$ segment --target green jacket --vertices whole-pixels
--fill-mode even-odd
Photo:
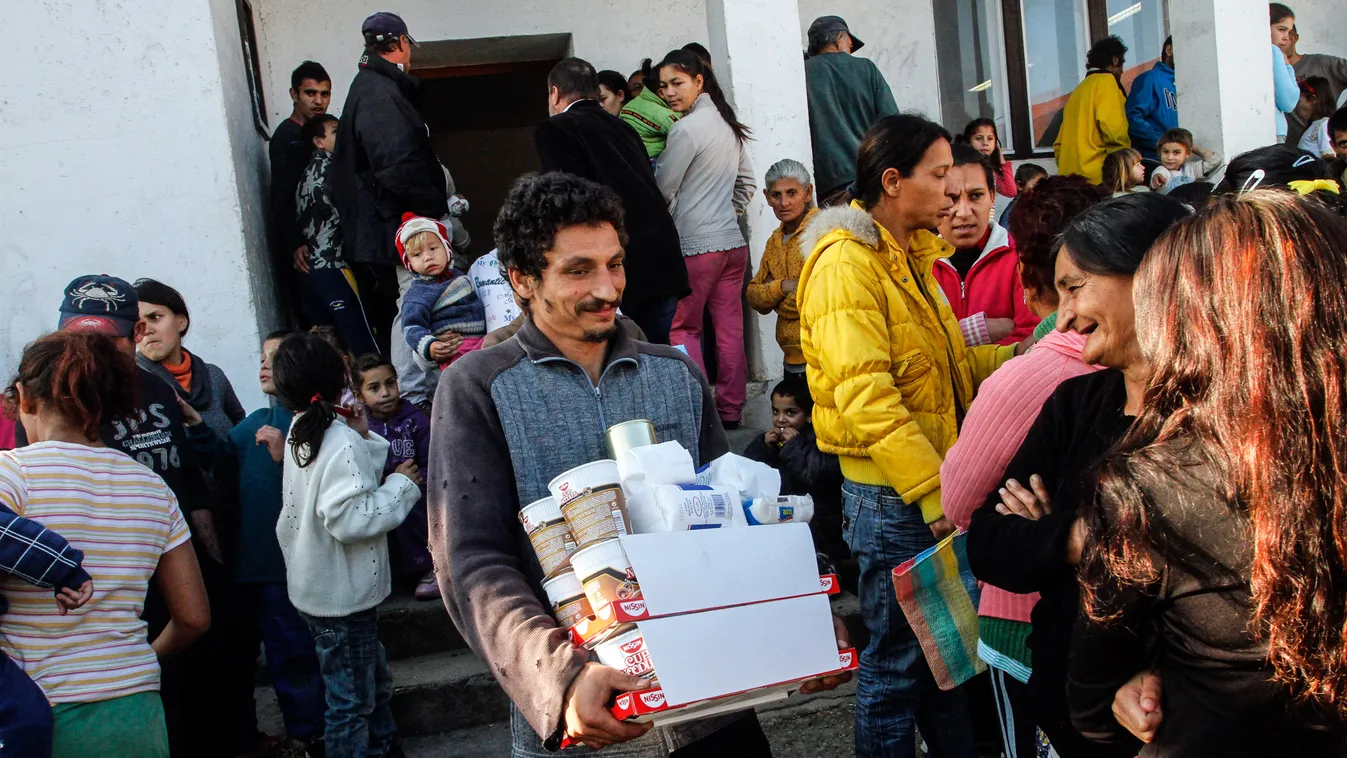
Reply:
[[[620,113],[620,118],[634,128],[644,144],[648,157],[653,160],[663,152],[670,129],[680,116],[667,106],[650,87],[644,87],[640,94],[627,103]]]

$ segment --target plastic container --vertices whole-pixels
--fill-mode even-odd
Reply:
[[[617,539],[610,539],[577,550],[571,557],[572,568],[581,582],[595,617],[601,623],[615,620],[614,603],[639,600],[643,597],[625,552]]]
[[[545,577],[550,577],[569,566],[569,557],[577,547],[577,543],[554,498],[545,497],[530,504],[521,510],[519,516],[539,561]]]
[[[744,509],[749,525],[760,525],[790,523],[810,523],[814,513],[814,503],[811,495],[790,495],[765,498],[757,498],[745,505]]]
[[[629,522],[616,461],[604,459],[579,466],[563,473],[549,482],[549,489],[556,500],[578,546],[583,547],[629,533]]]
[[[654,682],[659,682],[643,637],[638,627],[634,624],[625,624],[620,626],[609,636],[593,648],[601,664],[620,670],[627,674]]]
[[[580,580],[573,570],[561,570],[554,578],[544,581],[543,587],[552,605],[553,612],[559,625],[568,628],[573,627],[581,621],[594,615],[591,605]]]

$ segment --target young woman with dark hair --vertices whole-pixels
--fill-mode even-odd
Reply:
[[[160,659],[185,650],[210,624],[209,605],[187,526],[172,491],[153,471],[101,442],[99,430],[106,420],[126,418],[135,410],[136,369],[132,358],[104,334],[62,331],[40,339],[25,349],[17,375],[6,394],[6,404],[26,429],[29,446],[0,454],[0,505],[72,538],[72,545],[85,553],[83,567],[93,579],[93,593],[81,613],[69,614],[53,600],[52,592],[9,577],[0,581],[0,592],[9,604],[0,619],[0,647],[21,664],[53,704],[55,756],[133,755],[168,758],[168,737],[160,694]],[[153,643],[148,643],[146,623],[140,619],[151,580],[162,594],[170,619]]]
[[[599,83],[599,103],[606,111],[615,116],[619,115],[625,104],[633,98],[626,78],[616,71],[610,70],[597,71]]]
[[[962,134],[963,141],[969,144],[985,157],[994,172],[995,180],[995,191],[1000,195],[1011,198],[1015,197],[1018,191],[1011,163],[1004,158],[998,131],[994,121],[989,118],[983,117],[969,121]]]
[[[947,193],[955,203],[937,227],[942,239],[955,249],[934,264],[933,271],[959,323],[966,345],[1012,344],[1028,338],[1041,319],[1028,309],[1020,286],[1014,243],[1007,230],[991,222],[995,194],[994,185],[995,169],[981,151],[967,144],[955,144],[952,149],[953,166],[947,177]]]
[[[420,497],[420,478],[413,463],[404,464],[383,480],[382,471],[391,446],[384,438],[370,432],[363,410],[336,404],[348,381],[347,365],[336,349],[316,334],[296,334],[280,342],[273,359],[273,379],[278,400],[297,412],[287,437],[283,478],[283,505],[276,531],[285,560],[289,598],[307,622],[315,640],[326,690],[325,749],[332,756],[387,755],[398,735],[389,705],[391,678],[378,633],[376,606],[391,593],[387,534],[401,524]]]
[[[1071,330],[1048,330],[1027,354],[1009,361],[982,383],[960,429],[959,437],[941,465],[942,503],[948,517],[957,527],[968,528],[972,515],[1001,484],[1004,471],[1025,438],[1045,401],[1063,381],[1101,369],[1080,360],[1087,336]],[[1037,729],[1026,686],[1033,666],[1027,642],[1032,627],[1030,613],[1038,599],[1037,593],[1017,594],[989,584],[983,587],[979,607],[979,657],[987,662],[1001,720],[1003,745],[1008,758],[1031,758],[1036,755]],[[1077,215],[1101,201],[1102,191],[1080,176],[1046,178],[1034,188],[1018,196],[1024,207],[1014,220],[1022,288],[1018,292],[1036,316],[1055,318],[1058,300],[1054,284],[1056,238]]]
[[[1096,496],[1081,505],[1088,543],[1081,571],[1089,620],[1080,622],[1072,642],[1069,690],[1073,719],[1085,734],[1100,741],[1127,738],[1112,712],[1117,688],[1145,668],[1159,676],[1164,708],[1141,756],[1339,755],[1347,710],[1347,451],[1342,446],[1347,360],[1336,346],[1347,329],[1347,296],[1339,284],[1347,278],[1347,221],[1288,192],[1260,191],[1215,199],[1201,214],[1176,226],[1156,243],[1135,278],[1136,326],[1141,356],[1151,366],[1138,419],[1098,466]]]
[[[1072,727],[1065,696],[1068,648],[1078,608],[1079,587],[1072,565],[1079,561],[1080,535],[1073,533],[1076,514],[1089,493],[1086,475],[1093,464],[1125,431],[1139,410],[1147,369],[1140,356],[1133,325],[1132,278],[1151,245],[1168,227],[1189,214],[1184,205],[1156,193],[1139,193],[1102,202],[1077,215],[1056,242],[1055,280],[1059,297],[1059,332],[1076,332],[1082,361],[1105,369],[1062,381],[1048,398],[998,480],[1000,487],[983,493],[984,501],[970,516],[967,548],[970,566],[978,579],[1012,594],[1040,593],[1031,613],[1032,633],[1031,670],[1023,698],[1033,719],[1062,758],[1135,756],[1136,743],[1105,746],[1090,742]]]
[[[894,597],[890,571],[954,531],[943,511],[939,470],[943,456],[956,439],[958,421],[973,399],[974,387],[1015,353],[1018,346],[965,347],[955,318],[931,269],[953,250],[931,231],[951,209],[947,176],[953,167],[948,131],[918,115],[900,114],[882,117],[863,138],[857,159],[857,204],[820,210],[803,233],[801,248],[806,257],[797,291],[806,373],[815,404],[813,415],[819,450],[838,455],[843,481],[843,532],[860,565],[860,602],[871,640],[861,655],[856,704],[855,743],[857,756],[911,755],[917,727],[936,755],[972,756],[974,752],[964,690],[942,691],[936,687],[916,639]]]
[[[134,285],[139,299],[140,317],[145,326],[144,334],[137,342],[137,362],[141,367],[165,380],[196,410],[218,435],[227,435],[230,429],[246,416],[231,384],[222,370],[188,351],[182,343],[191,326],[191,317],[184,299],[176,289],[152,279],[139,279]]]
[[[704,314],[709,309],[715,332],[717,365],[716,400],[718,414],[728,428],[737,428],[746,398],[747,366],[743,339],[742,294],[748,267],[748,250],[739,221],[757,187],[743,144],[749,137],[749,129],[738,121],[710,67],[693,51],[672,50],[659,65],[660,93],[674,111],[685,115],[670,130],[667,145],[656,163],[656,181],[669,205],[679,234],[692,293],[678,303],[670,335],[672,344],[683,346],[698,365],[705,369],[701,343]]]

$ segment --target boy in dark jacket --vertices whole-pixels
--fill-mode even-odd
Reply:
[[[371,354],[358,358],[352,373],[352,381],[359,399],[366,406],[369,429],[389,442],[390,448],[383,475],[385,478],[406,461],[413,461],[417,470],[426,471],[430,432],[429,419],[424,411],[400,396],[397,374],[390,361],[382,356]],[[415,577],[418,581],[415,592],[416,599],[437,600],[440,595],[428,549],[428,529],[425,490],[403,523],[390,533],[390,556],[397,575]]]
[[[240,602],[248,611],[244,625],[251,657],[255,659],[258,645],[265,647],[265,658],[285,724],[286,737],[313,746],[324,736],[325,693],[310,630],[288,598],[285,563],[275,532],[282,505],[282,464],[285,441],[294,413],[280,404],[252,412],[222,438],[194,412],[187,414],[188,435],[199,458],[218,474],[238,477],[237,551],[232,564]],[[264,340],[259,378],[264,394],[275,395],[270,362],[287,332],[274,332]]]
[[[745,451],[745,457],[770,465],[781,473],[781,495],[811,495],[814,501],[814,517],[809,524],[816,548],[821,554],[821,572],[825,562],[832,564],[850,556],[841,534],[841,487],[843,481],[837,456],[819,451],[811,419],[813,401],[803,376],[788,376],[774,388],[771,396],[773,428],[752,442]]]

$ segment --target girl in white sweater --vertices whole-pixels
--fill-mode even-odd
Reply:
[[[297,333],[280,344],[272,361],[277,397],[297,413],[288,435],[283,477],[283,507],[275,530],[286,562],[289,598],[308,624],[315,640],[326,690],[325,741],[329,758],[386,756],[398,740],[389,702],[393,683],[378,635],[376,606],[392,591],[386,535],[402,523],[420,496],[420,477],[413,461],[400,466],[380,485],[390,443],[369,431],[362,409],[349,409],[335,404],[347,382],[346,366],[340,354],[319,336]]]

